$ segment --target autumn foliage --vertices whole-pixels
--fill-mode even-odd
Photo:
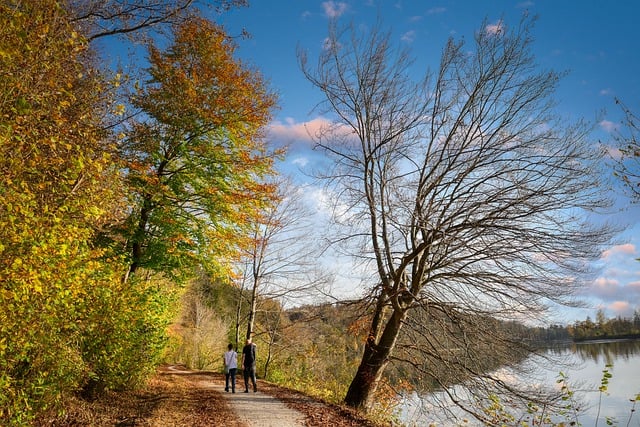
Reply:
[[[151,370],[161,354],[177,288],[169,278],[198,263],[222,265],[224,257],[231,254],[237,239],[226,240],[243,227],[264,198],[260,177],[270,171],[271,161],[260,145],[260,127],[267,122],[274,100],[254,74],[233,61],[223,32],[201,20],[177,30],[175,46],[167,52],[151,49],[150,83],[142,87],[132,102],[145,116],[121,129],[106,126],[123,107],[114,101],[111,84],[96,64],[91,48],[62,5],[54,0],[37,0],[25,2],[3,2],[0,6],[0,247],[0,425],[25,425],[47,410],[55,411],[65,396],[75,393],[88,394],[135,385]],[[144,267],[132,275],[132,266]],[[125,132],[125,143],[116,135]]]
[[[266,152],[262,144],[261,130],[270,120],[276,97],[267,91],[259,74],[245,67],[233,57],[235,47],[220,27],[206,20],[195,18],[176,28],[173,44],[163,51],[152,45],[149,50],[149,80],[132,98],[133,107],[142,113],[128,123],[122,148],[128,171],[127,182],[135,201],[124,237],[129,243],[132,274],[140,267],[173,275],[192,270],[188,266],[201,265],[219,275],[228,276],[230,272],[229,261],[247,236],[247,228],[256,218],[274,190],[263,178],[271,174],[275,153]]]

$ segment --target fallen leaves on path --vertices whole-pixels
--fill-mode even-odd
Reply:
[[[217,373],[169,369],[165,366],[160,368],[157,374],[147,384],[145,388],[137,391],[110,392],[93,401],[73,399],[65,409],[65,414],[44,416],[35,423],[35,427],[74,427],[78,426],[109,427],[117,426],[162,427],[202,427],[207,426],[246,427],[236,416],[223,395],[207,385],[213,382],[224,383],[224,375]],[[263,381],[258,382],[259,391],[276,397],[292,408],[297,410],[305,415],[305,426],[312,427],[382,427],[382,425],[371,422],[358,412],[347,407],[321,402],[303,394]]]
[[[203,380],[211,381],[211,375],[202,373],[176,374],[162,370],[149,381],[144,389],[136,391],[109,392],[92,401],[76,399],[70,401],[63,415],[44,417],[36,422],[37,427],[68,427],[75,426],[112,427],[138,426],[143,427],[209,427],[214,426],[247,427],[236,419],[235,415],[219,392],[201,386]]]
[[[327,426],[338,427],[383,427],[384,425],[369,420],[352,408],[319,401],[306,395],[290,389],[283,388],[271,383],[262,382],[260,385],[260,390],[277,398],[286,404],[302,413],[306,416],[305,423],[306,427],[323,427]]]

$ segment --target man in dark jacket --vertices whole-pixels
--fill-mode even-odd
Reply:
[[[249,393],[249,378],[251,378],[252,383],[254,392],[257,392],[256,375],[256,346],[252,342],[251,338],[246,339],[246,344],[243,348],[242,353],[242,362],[244,379],[245,387],[245,393]]]

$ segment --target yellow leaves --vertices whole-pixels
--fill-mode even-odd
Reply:
[[[0,185],[0,366],[0,384],[6,378],[17,381],[3,388],[3,396],[18,396],[13,404],[27,411],[60,392],[77,390],[88,365],[100,367],[99,362],[81,354],[83,345],[93,346],[95,342],[86,335],[87,324],[105,325],[100,336],[106,343],[98,352],[117,358],[119,349],[131,328],[131,323],[119,316],[127,309],[131,319],[145,319],[145,296],[121,287],[120,278],[127,265],[121,258],[94,248],[95,229],[109,223],[122,207],[115,162],[108,153],[113,147],[105,144],[103,108],[110,103],[103,93],[104,84],[78,54],[86,47],[82,38],[66,21],[67,17],[54,0],[0,3],[0,140],[0,170],[3,176]],[[127,336],[131,343],[143,349],[146,338],[137,340]],[[15,363],[28,360],[28,373]],[[7,424],[0,408],[0,424]],[[123,105],[116,110],[124,115]]]
[[[125,114],[126,108],[124,104],[117,104],[114,110],[114,114],[117,116],[121,116]]]
[[[111,82],[111,83],[115,89],[116,88],[120,87],[123,79],[123,75],[120,73],[116,73]]]
[[[105,210],[97,206],[90,206],[85,212],[85,216],[89,221],[94,220],[92,221],[97,221],[105,215]]]
[[[49,32],[49,25],[50,24],[46,23],[40,27],[41,32],[38,35],[38,37],[43,39],[47,37]]]
[[[68,255],[69,255],[69,248],[68,244],[64,243],[60,243],[57,250],[59,256],[63,256],[64,257]]]

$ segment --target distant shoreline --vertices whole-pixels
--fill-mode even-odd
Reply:
[[[591,342],[589,343],[600,342],[622,341],[624,340],[636,340],[640,339],[640,334],[629,334],[627,335],[608,335],[593,337],[586,337],[578,339],[573,339],[573,343]]]

